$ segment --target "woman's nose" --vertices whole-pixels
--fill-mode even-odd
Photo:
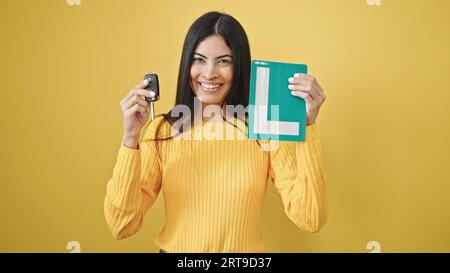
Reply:
[[[208,78],[213,78],[217,76],[217,71],[216,67],[214,63],[208,63],[205,67],[204,74],[203,72],[204,77],[210,79]]]

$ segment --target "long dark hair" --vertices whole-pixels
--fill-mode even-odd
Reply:
[[[179,68],[175,105],[185,105],[190,109],[190,113],[195,117],[194,108],[194,101],[195,95],[190,84],[190,70],[193,60],[194,51],[198,44],[211,35],[219,35],[223,37],[228,47],[232,50],[233,62],[233,74],[232,83],[228,92],[222,104],[235,106],[240,105],[244,107],[248,107],[251,56],[249,44],[247,36],[241,24],[233,17],[227,14],[218,12],[208,12],[197,19],[190,27],[185,38]],[[173,108],[167,113],[159,115],[164,117],[158,126],[156,131],[156,135],[164,122],[168,122],[171,126],[183,116],[172,116]],[[178,134],[184,131],[186,126],[181,126]],[[166,140],[174,137],[174,135],[161,139],[154,140]],[[222,119],[226,120],[225,115]],[[191,124],[194,118],[191,118]]]

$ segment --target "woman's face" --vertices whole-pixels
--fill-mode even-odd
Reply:
[[[200,42],[194,51],[193,60],[190,71],[191,81],[191,86],[195,94],[202,103],[203,107],[212,104],[221,104],[229,91],[232,82],[233,74],[233,61],[232,52],[225,42],[222,36],[218,35],[212,35]]]

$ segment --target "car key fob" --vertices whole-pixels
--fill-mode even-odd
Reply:
[[[148,102],[153,102],[159,100],[159,86],[158,77],[156,73],[151,72],[144,74],[144,80],[147,79],[149,83],[145,89],[152,91],[156,94],[155,95],[154,97],[145,97],[145,100]]]
[[[154,102],[158,100],[159,100],[159,86],[158,77],[156,73],[151,72],[144,74],[144,80],[148,80],[148,85],[144,88],[151,91],[155,93],[156,94],[152,97],[145,97],[145,100],[150,103],[150,108],[151,120],[155,120]]]

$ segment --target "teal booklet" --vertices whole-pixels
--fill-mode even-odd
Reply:
[[[306,121],[306,104],[304,99],[291,95],[291,90],[287,89],[289,84],[288,79],[296,73],[307,73],[307,65],[266,61],[258,60],[252,60],[251,69],[249,101],[248,139],[267,140],[300,141],[305,141]]]

